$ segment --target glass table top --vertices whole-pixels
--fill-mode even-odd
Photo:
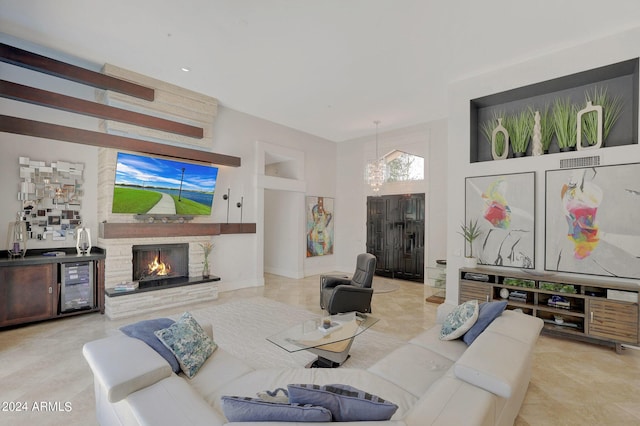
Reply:
[[[350,313],[338,314],[330,316],[331,322],[329,328],[324,327],[329,323],[324,324],[322,317],[304,321],[271,336],[266,339],[289,352],[294,352],[317,347],[350,339],[360,334],[380,320],[368,314],[352,312]]]

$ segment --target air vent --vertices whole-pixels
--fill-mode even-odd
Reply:
[[[560,169],[569,168],[574,168],[585,167],[596,166],[600,165],[600,156],[591,156],[587,157],[564,159],[560,160]]]

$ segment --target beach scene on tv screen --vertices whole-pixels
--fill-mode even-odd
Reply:
[[[154,157],[123,153],[118,153],[116,168],[112,213],[148,214],[187,215],[210,215],[213,201],[218,171],[217,167],[196,164]]]

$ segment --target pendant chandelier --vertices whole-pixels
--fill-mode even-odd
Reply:
[[[368,161],[366,169],[366,180],[374,192],[378,192],[385,181],[387,177],[387,170],[388,172],[386,161],[383,157],[379,157],[378,150],[378,127],[381,121],[377,120],[373,122],[376,126],[376,159]]]

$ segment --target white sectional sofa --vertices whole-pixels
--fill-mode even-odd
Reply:
[[[358,422],[361,426],[385,424],[401,426],[450,425],[512,425],[519,411],[530,381],[533,349],[543,325],[540,319],[506,310],[468,347],[462,340],[444,341],[439,339],[440,325],[436,325],[395,350],[366,370],[345,368],[327,369],[286,368],[280,369],[253,369],[219,347],[192,379],[173,373],[166,360],[140,340],[121,335],[86,343],[82,351],[94,374],[97,419],[101,425],[208,425],[238,425],[255,423],[228,423],[222,410],[221,397],[226,395],[256,397],[257,393],[297,383],[308,384],[346,384],[378,396],[396,404],[398,408],[390,421]],[[268,422],[267,425],[289,425],[303,423]]]

